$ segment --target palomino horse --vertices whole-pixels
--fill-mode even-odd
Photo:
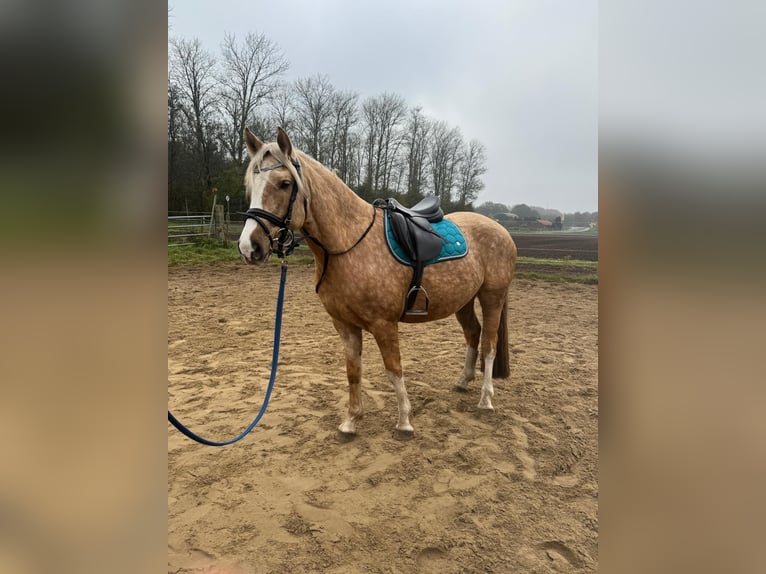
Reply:
[[[398,321],[420,322],[437,320],[455,314],[463,329],[467,346],[464,368],[456,383],[456,389],[466,391],[474,377],[479,345],[484,371],[478,410],[493,411],[493,377],[509,377],[509,357],[507,335],[507,293],[514,273],[517,251],[508,231],[491,219],[477,213],[463,212],[449,214],[446,218],[458,225],[468,243],[467,256],[426,267],[422,284],[430,296],[430,306],[426,316],[403,316],[404,299],[412,276],[412,268],[397,262],[390,253],[384,237],[384,222],[379,209],[361,199],[331,171],[312,158],[294,148],[287,134],[280,127],[276,142],[264,144],[249,129],[245,129],[245,139],[251,160],[244,180],[251,209],[238,243],[241,254],[247,263],[265,263],[273,252],[280,253],[292,242],[292,231],[301,231],[314,256],[317,293],[344,344],[349,391],[348,412],[339,428],[340,438],[355,436],[363,411],[360,387],[361,380],[362,330],[371,332],[382,354],[386,372],[395,390],[399,415],[394,435],[400,439],[412,438],[414,430],[410,422],[411,408],[404,382],[400,357]],[[477,297],[482,308],[483,332],[473,307]]]

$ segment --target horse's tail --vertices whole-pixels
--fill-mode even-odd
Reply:
[[[510,375],[510,358],[507,328],[507,311],[508,305],[506,297],[503,307],[498,328],[498,333],[496,347],[496,355],[493,364],[493,378],[508,378]]]

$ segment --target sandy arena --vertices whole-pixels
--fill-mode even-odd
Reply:
[[[356,440],[340,443],[335,434],[347,402],[345,361],[340,340],[313,290],[313,267],[291,266],[288,275],[279,370],[268,412],[250,436],[233,446],[215,448],[198,445],[168,426],[168,572],[287,573],[510,573],[595,572],[598,564],[598,343],[597,286],[514,280],[509,296],[510,381],[495,380],[494,415],[478,415],[479,377],[467,395],[452,390],[464,363],[464,339],[455,317],[431,323],[400,326],[404,375],[413,410],[414,439],[403,443],[391,437],[397,420],[396,401],[373,338],[365,333],[362,389],[365,411]],[[259,410],[269,376],[279,270],[234,264],[168,269],[168,367],[169,407],[180,420],[207,438],[224,441],[241,432]]]

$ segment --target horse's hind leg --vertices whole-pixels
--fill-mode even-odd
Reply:
[[[374,325],[370,330],[378,345],[383,359],[386,372],[394,388],[397,401],[399,416],[394,435],[396,439],[405,440],[414,437],[414,430],[409,420],[411,406],[404,383],[400,357],[398,324],[385,322]]]
[[[455,386],[456,390],[463,391],[468,391],[468,385],[475,379],[475,369],[481,331],[481,327],[475,312],[474,297],[470,302],[456,312],[456,316],[458,321],[463,329],[466,345],[466,356],[464,369],[459,380]]]
[[[487,292],[479,294],[479,300],[482,307],[483,323],[481,342],[481,355],[484,364],[483,381],[478,408],[487,411],[495,411],[491,401],[494,395],[493,378],[493,365],[497,350],[498,332],[502,312],[506,296],[506,291],[500,292]]]
[[[363,409],[360,390],[362,358],[362,334],[361,329],[349,324],[334,320],[334,325],[344,344],[346,359],[346,367],[349,389],[348,414],[338,429],[340,438],[347,439],[352,438],[356,433],[356,422],[363,417]]]

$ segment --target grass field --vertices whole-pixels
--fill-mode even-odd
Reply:
[[[241,261],[235,241],[212,240],[206,239],[190,245],[178,247],[168,246],[168,266],[228,263]],[[297,264],[309,264],[314,260],[306,245],[299,245],[291,256],[287,258],[288,263]],[[270,263],[279,264],[278,258],[272,257]]]
[[[515,275],[516,279],[538,280],[556,283],[576,283],[594,285],[598,284],[598,275],[594,273],[586,275],[569,275],[559,272],[554,272],[550,273],[534,271],[517,271]]]
[[[553,267],[554,266],[566,266],[576,268],[586,269],[597,270],[598,261],[581,260],[565,258],[557,259],[530,257],[519,256],[517,259],[517,265],[545,265]]]
[[[570,259],[554,259],[518,256],[516,277],[521,279],[538,280],[560,283],[598,284],[598,261],[593,261]]]
[[[236,246],[233,242],[225,241],[204,240],[196,242],[192,245],[178,246],[168,245],[168,266],[180,265],[211,264],[226,262],[234,262],[240,259]]]

